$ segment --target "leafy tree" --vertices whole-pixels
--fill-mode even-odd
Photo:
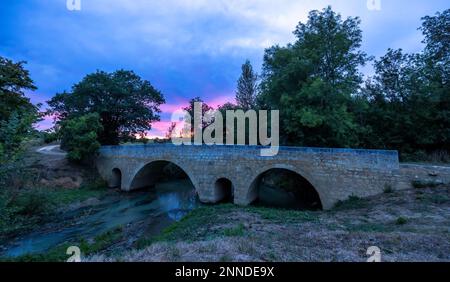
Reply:
[[[102,131],[102,127],[98,113],[91,113],[85,115],[64,120],[61,124],[60,134],[61,136],[61,147],[68,151],[68,155],[67,156],[70,161],[79,162],[90,159],[95,156],[101,144],[98,141],[98,134]]]
[[[433,17],[424,17],[421,29],[425,37],[424,43],[426,44],[424,51],[418,54],[405,54],[400,50],[389,49],[386,54],[374,63],[375,73],[374,77],[367,81],[362,93],[368,101],[368,107],[361,125],[367,125],[371,128],[370,137],[365,140],[365,147],[397,149],[401,151],[403,159],[415,159],[415,155],[419,155],[443,150],[450,151],[450,89],[448,85],[449,67],[450,9]]]
[[[362,33],[359,27],[359,18],[348,18],[344,20],[329,7],[321,11],[314,11],[310,12],[307,23],[299,23],[294,33],[297,38],[296,42],[285,47],[275,46],[267,49],[264,57],[262,91],[258,99],[261,106],[280,111],[281,143],[311,146],[334,146],[345,147],[358,145],[358,130],[353,113],[349,110],[353,105],[352,95],[356,93],[362,80],[362,76],[357,67],[364,65],[368,58],[360,49],[362,37]]]
[[[33,124],[38,121],[40,116],[38,112],[39,105],[35,106],[30,101],[24,94],[24,90],[34,90],[36,89],[29,75],[29,73],[24,67],[25,62],[14,62],[0,56],[0,186],[5,187],[11,187],[19,172],[22,178],[24,177],[20,161],[24,150],[25,141],[32,136],[35,131],[33,128]]]
[[[47,114],[54,114],[60,122],[66,120],[82,116],[91,113],[98,113],[103,129],[99,134],[98,139],[101,144],[108,145],[114,145],[124,140],[134,139],[136,135],[142,134],[146,131],[151,129],[151,123],[159,120],[160,106],[165,101],[161,92],[155,89],[148,80],[143,80],[132,71],[120,70],[111,73],[98,71],[83,78],[82,81],[74,85],[70,93],[66,92],[57,94],[48,102],[50,109]]]
[[[237,85],[236,100],[239,107],[245,111],[252,109],[256,106],[256,99],[258,86],[257,82],[258,76],[253,70],[252,65],[248,59],[242,66],[242,73],[238,81]]]
[[[19,115],[23,114],[26,115],[32,113],[37,113],[38,108],[30,102],[29,98],[24,96],[24,90],[35,90],[36,88],[31,78],[30,78],[28,70],[24,69],[24,65],[26,62],[21,61],[16,63],[6,58],[0,56],[0,121],[7,121],[14,112]]]
[[[438,148],[450,151],[450,56],[450,8],[440,13],[436,13],[435,16],[428,16],[424,17],[421,29],[425,38],[423,42],[426,44],[422,57],[425,76],[424,80],[427,84],[427,92],[431,95],[430,99],[433,105],[432,113],[433,119],[429,121],[435,132],[434,149]]]

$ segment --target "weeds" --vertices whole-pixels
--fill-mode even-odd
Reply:
[[[357,209],[366,208],[368,205],[368,201],[367,199],[363,199],[356,196],[351,196],[346,200],[342,201],[338,201],[335,205],[333,209],[335,211],[348,210],[353,209]]]
[[[225,236],[232,237],[237,236],[239,237],[244,236],[245,232],[245,228],[244,224],[240,223],[240,224],[234,227],[224,229],[223,231],[223,235]]]

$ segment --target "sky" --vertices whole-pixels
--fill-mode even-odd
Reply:
[[[67,0],[0,0],[0,55],[16,61],[24,60],[38,90],[26,93],[34,103],[44,103],[57,93],[70,89],[87,74],[100,70],[111,72],[118,69],[132,70],[162,92],[167,101],[162,107],[161,121],[153,124],[148,137],[164,136],[170,124],[171,113],[187,104],[189,99],[198,96],[210,105],[215,107],[226,102],[234,102],[236,83],[241,71],[240,67],[248,58],[260,73],[265,49],[277,44],[281,46],[296,40],[292,32],[299,22],[306,22],[309,11],[323,9],[329,5],[344,17],[360,17],[363,34],[362,49],[370,55],[377,57],[382,56],[388,48],[401,48],[407,52],[419,52],[422,48],[422,34],[417,28],[421,25],[421,17],[434,14],[450,7],[447,0],[369,0],[376,3],[368,6],[367,0],[276,0],[69,0],[81,2],[81,9],[68,9]],[[53,124],[50,117],[38,124],[39,129],[49,128]],[[369,77],[372,72],[372,67],[366,66],[360,70]]]

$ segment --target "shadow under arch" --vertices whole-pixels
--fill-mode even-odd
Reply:
[[[112,169],[112,179],[110,187],[113,188],[121,188],[122,180],[122,173],[120,169],[117,168],[113,168],[115,169]]]
[[[189,174],[181,167],[177,164],[171,161],[167,160],[156,160],[148,163],[144,165],[137,171],[132,180],[130,186],[130,190],[140,189],[153,186],[157,183],[162,181],[178,179],[187,179],[197,193],[197,188],[195,184]]]
[[[231,181],[227,178],[224,177],[222,178],[217,179],[214,185],[214,192],[216,199],[220,202],[225,203],[229,203],[234,201],[234,187]]]
[[[254,179],[250,185],[247,195],[248,202],[254,204],[271,207],[305,210],[323,210],[322,201],[318,190],[301,174],[291,168],[285,167],[279,167],[264,168]]]

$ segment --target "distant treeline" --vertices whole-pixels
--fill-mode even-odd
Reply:
[[[404,160],[423,160],[427,155],[434,154],[437,160],[445,161],[450,150],[450,10],[424,17],[420,29],[424,36],[424,50],[416,54],[405,54],[401,49],[395,50],[389,49],[385,55],[373,62],[375,74],[364,81],[359,68],[373,59],[361,51],[362,33],[359,19],[353,18],[343,19],[329,7],[321,11],[311,11],[307,23],[300,23],[294,32],[297,41],[284,47],[274,46],[266,50],[259,90],[256,94],[255,105],[261,108],[280,109],[281,143],[286,145],[309,146],[396,149],[400,151]]]

